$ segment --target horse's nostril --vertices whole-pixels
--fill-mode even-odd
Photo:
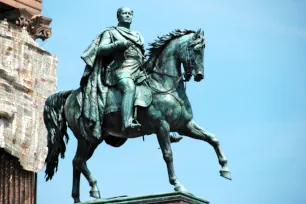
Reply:
[[[196,80],[194,81],[199,81],[203,79],[204,78],[203,74],[197,74],[194,79]]]

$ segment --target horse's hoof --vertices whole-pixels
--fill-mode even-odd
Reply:
[[[170,135],[170,142],[172,143],[176,143],[180,141],[183,137],[182,136],[178,136],[176,137],[172,135]]]
[[[97,199],[101,198],[100,193],[99,191],[90,191],[90,196]]]
[[[77,203],[81,203],[80,199],[78,198],[74,198],[74,203],[76,204]]]
[[[220,176],[221,176],[227,179],[232,180],[231,174],[229,169],[226,167],[222,167],[222,169],[220,171]]]
[[[187,192],[187,191],[184,186],[180,185],[181,186],[177,186],[173,189],[176,191],[181,192]]]

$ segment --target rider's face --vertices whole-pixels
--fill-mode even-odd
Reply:
[[[118,19],[119,23],[126,23],[130,24],[132,23],[133,11],[129,8],[124,8],[120,11],[122,12],[118,15]]]

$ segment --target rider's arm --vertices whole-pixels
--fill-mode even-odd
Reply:
[[[105,56],[108,55],[112,54],[115,51],[122,50],[126,49],[127,45],[127,42],[121,41],[116,41],[112,42],[111,39],[111,37],[109,31],[105,31],[101,39],[100,45],[99,46],[98,51],[100,54]]]

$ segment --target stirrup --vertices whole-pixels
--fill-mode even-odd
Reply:
[[[139,127],[142,125],[140,124],[135,120],[133,120],[135,119],[131,120],[127,126],[128,127],[123,128],[123,132],[126,132],[124,133],[129,134],[129,132],[135,130],[139,130]]]
[[[136,128],[141,126],[141,124],[135,119],[131,120],[131,121],[126,128],[126,129],[129,128]]]

